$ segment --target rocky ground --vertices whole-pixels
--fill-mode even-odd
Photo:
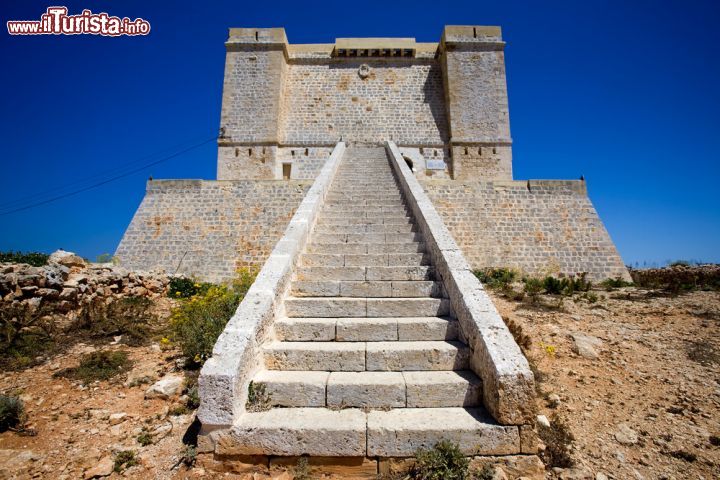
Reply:
[[[563,418],[575,439],[569,446],[574,466],[547,470],[548,478],[581,479],[712,479],[720,477],[720,292],[693,292],[673,297],[631,287],[609,291],[597,290],[598,299],[593,303],[579,295],[561,301],[543,294],[540,305],[512,300],[493,292],[498,308],[514,330],[540,375],[538,405],[541,421]],[[182,441],[193,420],[193,412],[184,410],[184,382],[191,382],[195,372],[184,370],[178,350],[156,342],[138,346],[125,345],[120,337],[93,341],[80,341],[26,369],[0,373],[0,392],[17,392],[24,401],[27,414],[26,431],[0,433],[0,478],[37,478],[60,479],[93,478],[268,478],[260,475],[214,474],[199,464],[190,467],[184,462],[193,456]],[[95,350],[122,350],[128,352],[133,368],[117,377],[87,385],[54,374],[77,365],[81,356]],[[134,463],[118,465],[119,472],[112,472],[120,452],[133,452]],[[277,471],[272,478],[292,479],[292,472]]]
[[[597,290],[598,299],[594,304],[578,295],[575,300],[565,298],[559,311],[557,299],[545,296],[540,300],[551,308],[510,300],[497,292],[492,295],[501,313],[530,343],[525,352],[541,373],[538,403],[539,413],[549,419],[556,415],[565,420],[575,439],[570,448],[575,468],[553,470],[548,474],[570,479],[720,479],[720,318],[720,293],[699,291],[673,296],[632,287],[609,291]]]

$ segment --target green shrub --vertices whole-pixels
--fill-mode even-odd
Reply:
[[[211,286],[204,292],[199,293],[184,301],[172,311],[170,322],[174,338],[178,342],[185,357],[196,363],[202,363],[211,355],[214,344],[255,279],[255,270],[243,269],[231,286]]]
[[[38,267],[46,265],[50,255],[38,252],[31,252],[23,253],[19,251],[15,252],[11,251],[0,252],[0,263],[6,262],[7,263],[23,263]]]
[[[547,448],[540,454],[547,466],[552,467],[568,468],[573,466],[574,462],[569,453],[569,447],[574,438],[565,422],[559,416],[554,415],[550,423],[550,427],[547,427],[542,424],[538,425],[538,434]]]
[[[38,308],[26,303],[15,302],[4,305],[0,310],[0,365],[4,369],[26,368],[35,365],[46,351],[55,345],[52,338],[53,325],[50,308],[43,302]]]
[[[16,427],[22,423],[24,418],[24,406],[22,401],[17,396],[5,395],[0,395],[0,433]]]
[[[126,469],[138,464],[138,461],[135,456],[135,452],[127,450],[125,451],[120,451],[115,455],[114,466],[113,470],[118,473],[122,472]]]
[[[96,258],[96,263],[111,263],[114,265],[119,265],[119,259],[111,254],[107,253],[99,254]]]
[[[142,446],[147,446],[153,444],[153,438],[150,432],[148,431],[147,430],[144,426],[141,432],[137,437],[136,439],[138,443]]]
[[[248,387],[248,398],[246,402],[246,409],[251,412],[257,412],[266,411],[271,408],[271,395],[267,393],[265,384],[261,383],[255,383],[251,380]]]
[[[132,364],[125,351],[97,351],[82,356],[78,367],[71,368],[60,371],[56,375],[82,381],[84,383],[90,383],[94,381],[108,380],[120,374],[129,370]]]
[[[157,321],[157,317],[152,311],[154,304],[148,297],[125,297],[114,299],[108,304],[103,297],[97,297],[87,304],[83,305],[75,325],[78,328],[88,331],[94,337],[123,336],[124,343],[135,346],[147,343],[152,325]]]
[[[609,278],[603,281],[600,285],[608,291],[618,288],[622,288],[634,285],[630,282],[628,282],[619,277],[614,278]]]
[[[562,293],[564,286],[563,282],[561,280],[551,276],[546,276],[542,281],[542,286],[544,290],[547,294],[558,294]]]
[[[203,282],[199,282],[193,279],[184,277],[175,277],[170,279],[168,290],[168,296],[172,298],[181,299],[186,299],[196,295],[202,295],[208,292],[208,290],[214,285],[211,283]]]
[[[473,272],[480,281],[489,288],[494,289],[501,289],[508,286],[514,282],[517,276],[517,272],[514,270],[506,268],[487,268],[482,270],[477,270]]]
[[[694,265],[690,266],[680,265],[665,268],[643,269],[629,269],[634,283],[638,287],[654,289],[661,289],[669,292],[673,294],[699,289],[706,290],[720,290],[720,265],[714,264],[707,264],[703,265]]]
[[[583,272],[576,276],[572,276],[566,279],[565,284],[563,288],[563,294],[567,295],[571,295],[577,292],[588,292],[592,287],[592,282],[587,280],[587,273]]]
[[[494,480],[495,476],[495,468],[487,463],[480,471],[474,472],[473,476],[473,480]]]
[[[527,278],[523,280],[524,284],[524,289],[525,294],[529,296],[532,302],[537,304],[539,295],[543,290],[543,284],[542,280],[535,278]]]
[[[457,445],[446,441],[441,441],[432,449],[418,451],[415,456],[415,464],[410,472],[411,478],[421,480],[463,480],[468,479],[469,459],[464,456]]]

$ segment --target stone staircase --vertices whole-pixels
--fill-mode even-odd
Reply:
[[[410,457],[418,448],[429,448],[444,438],[459,444],[467,455],[498,455],[519,453],[520,440],[517,426],[497,424],[482,408],[482,381],[469,369],[470,351],[459,337],[458,322],[450,316],[450,304],[439,282],[393,174],[384,147],[354,147],[347,150],[327,196],[305,252],[301,255],[282,313],[275,322],[273,339],[262,346],[263,368],[255,376],[251,385],[254,394],[248,409],[232,426],[233,451],[243,455]]]

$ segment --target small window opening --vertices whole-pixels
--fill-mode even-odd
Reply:
[[[309,154],[309,150],[307,147],[305,150],[305,156],[308,156]]]
[[[236,148],[235,151],[235,157],[238,157],[239,155],[239,148]]]
[[[295,154],[295,150],[291,150],[291,156],[293,156],[294,158]]]
[[[259,40],[258,31],[256,31],[255,34],[255,40],[257,41]]]
[[[464,149],[464,154],[467,155],[468,155],[468,149],[466,146]]]
[[[494,147],[492,151],[493,151],[493,154],[496,154],[497,152],[496,148]]]
[[[292,165],[287,163],[282,165],[283,175],[283,179],[288,181],[291,177],[291,171]]]
[[[473,27],[473,37],[476,38],[477,38],[477,36],[476,27]]]
[[[249,148],[248,151],[248,155],[251,156],[252,156],[253,152],[252,148]]]
[[[478,150],[478,155],[482,155],[482,147],[479,147]]]

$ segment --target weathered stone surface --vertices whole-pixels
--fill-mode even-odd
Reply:
[[[367,312],[366,299],[331,297],[326,298],[290,298],[286,299],[285,304],[286,312],[289,317],[320,317],[324,318],[331,317],[363,317],[367,316]]]
[[[327,406],[332,407],[361,407],[388,408],[405,407],[406,403],[405,396],[405,383],[402,372],[331,372],[327,384]]]
[[[182,390],[184,383],[184,377],[179,375],[169,374],[164,377],[149,387],[145,392],[145,398],[160,398],[167,399],[179,395]]]
[[[446,299],[424,298],[405,298],[401,299],[383,298],[367,298],[367,317],[420,317],[441,316],[449,313],[449,303]]]
[[[546,473],[545,466],[539,458],[535,455],[504,455],[502,456],[478,456],[473,458],[470,463],[470,469],[474,471],[481,471],[485,465],[490,465],[502,468],[511,479],[542,480],[546,478]]]
[[[602,341],[595,337],[578,333],[572,333],[571,337],[573,341],[572,350],[579,355],[588,359],[597,359],[599,356],[597,349],[602,345]]]
[[[98,464],[91,468],[85,471],[84,476],[85,480],[96,478],[105,477],[110,475],[113,473],[114,463],[112,457],[108,456],[101,459]]]
[[[464,369],[468,367],[469,350],[463,345],[457,342],[427,341],[411,342],[367,342],[367,371],[409,371],[444,370]]]
[[[398,334],[397,319],[393,318],[343,318],[337,320],[336,331],[337,341],[346,341],[350,342],[359,341],[366,341],[370,342],[381,341],[390,341],[398,339]]]
[[[431,448],[441,440],[448,440],[459,445],[465,455],[510,455],[519,453],[520,443],[517,427],[497,425],[486,413],[479,409],[445,408],[421,409],[407,408],[392,410],[387,412],[375,411],[368,412],[367,427],[368,431],[367,452],[369,456],[396,457],[408,457],[414,455],[417,450]]]
[[[423,371],[419,372],[403,372],[407,391],[407,407],[473,407],[482,405],[482,384],[480,379],[470,371]]]
[[[330,318],[281,318],[274,323],[274,327],[276,335],[279,340],[294,341],[331,341],[335,339],[336,335],[336,319]]]
[[[350,342],[275,342],[267,345],[263,348],[265,360],[265,364],[268,369],[283,370],[365,371],[365,344]]]
[[[286,407],[322,407],[326,405],[326,385],[328,381],[329,372],[263,370],[254,377],[254,383],[265,385],[265,392],[268,396],[270,405]]]
[[[86,265],[86,261],[74,253],[62,250],[58,250],[53,252],[48,259],[48,262],[52,264],[58,264],[67,267],[83,267]]]
[[[218,442],[215,453],[221,455],[271,455],[294,456],[306,455],[329,456],[366,456],[366,415],[357,409],[332,410],[313,408],[285,408],[256,413],[247,413],[240,420],[226,435],[222,442]]]
[[[411,318],[397,318],[399,340],[404,341],[437,340],[456,340],[458,335],[457,321],[436,317],[429,317]]]

